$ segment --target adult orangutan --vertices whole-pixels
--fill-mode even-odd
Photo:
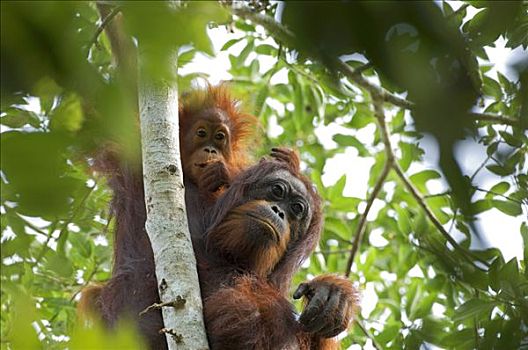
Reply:
[[[116,152],[106,152],[104,157],[99,157],[98,168],[108,175],[108,183],[113,192],[113,199],[111,209],[116,219],[116,225],[114,241],[114,259],[111,279],[107,283],[89,287],[83,291],[79,307],[81,313],[88,313],[102,320],[107,326],[113,327],[119,319],[128,318],[136,321],[141,334],[147,341],[151,349],[163,349],[167,347],[164,335],[160,335],[159,330],[164,327],[160,310],[150,311],[139,317],[139,312],[159,301],[153,253],[145,228],[146,215],[143,186],[142,169],[140,163],[125,160]],[[198,89],[182,97],[180,103],[180,143],[188,221],[193,241],[201,237],[205,229],[204,219],[218,196],[229,184],[232,178],[245,167],[250,157],[247,142],[256,128],[257,122],[255,117],[241,112],[236,101],[230,97],[227,87],[221,85],[216,87],[209,86],[205,89]]]
[[[283,149],[273,149],[274,160],[264,160],[242,173],[216,203],[211,225],[205,235],[202,250],[197,254],[206,325],[211,349],[334,349],[338,345],[333,337],[347,328],[357,309],[358,295],[350,281],[334,275],[321,276],[299,286],[294,294],[295,298],[306,297],[305,309],[297,320],[292,306],[285,296],[289,286],[291,275],[314,248],[320,235],[321,221],[320,199],[309,181],[299,173],[299,159],[293,152]]]

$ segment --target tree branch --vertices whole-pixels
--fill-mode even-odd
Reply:
[[[474,254],[470,251],[459,245],[456,241],[445,229],[435,216],[431,209],[427,205],[424,198],[405,175],[403,171],[397,162],[394,162],[393,167],[401,180],[420,206],[424,211],[429,219],[437,229],[454,248],[463,252],[466,257],[469,261],[476,260],[482,263],[489,268],[490,264],[486,260],[482,259]]]
[[[489,113],[477,113],[473,112],[469,114],[476,120],[479,121],[496,123],[497,124],[503,124],[513,126],[519,125],[520,120],[516,120],[510,117],[503,116],[491,114]]]
[[[390,92],[385,89],[370,82],[361,75],[361,71],[355,70],[338,58],[334,58],[331,62],[337,69],[349,79],[365,89],[372,95],[380,97],[383,100],[399,107],[411,110],[414,108],[414,103],[398,96]],[[242,18],[247,19],[256,24],[263,26],[272,36],[276,40],[284,43],[290,47],[295,47],[297,40],[294,33],[269,16],[256,13],[247,7],[233,8],[234,14]],[[509,125],[515,125],[520,124],[518,120],[510,117],[502,116],[486,113],[476,113],[474,112],[469,114],[477,121],[485,121]],[[314,58],[318,56],[312,52],[307,53]]]
[[[184,193],[183,176],[179,148],[178,99],[177,84],[173,81],[147,75],[144,51],[140,51],[139,97],[143,174],[147,215],[145,227],[153,250],[159,294],[161,303],[173,302],[179,295],[186,300],[184,308],[162,308],[162,312],[169,350],[180,349],[209,349],[203,320],[202,305],[196,262],[187,221]],[[173,53],[174,60],[177,61],[176,53]]]

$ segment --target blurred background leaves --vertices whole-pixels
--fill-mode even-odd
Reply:
[[[80,290],[89,283],[109,278],[113,220],[107,209],[110,197],[104,178],[93,169],[97,149],[119,147],[135,156],[139,147],[133,79],[120,79],[104,27],[121,18],[149,64],[148,74],[169,80],[176,79],[182,92],[198,77],[208,77],[211,62],[223,62],[235,94],[243,99],[246,110],[259,116],[265,135],[259,155],[267,154],[270,146],[281,145],[299,148],[305,169],[325,199],[325,225],[320,245],[295,278],[295,284],[323,272],[348,273],[363,292],[363,308],[356,326],[341,336],[343,348],[416,349],[435,347],[450,349],[512,349],[528,347],[528,273],[526,269],[528,234],[527,118],[528,16],[526,3],[511,1],[423,2],[288,2],[248,1],[241,4],[183,1],[177,9],[167,2],[1,2],[1,231],[1,349],[102,347],[141,348],[126,325],[114,338],[96,327],[88,331],[77,327],[75,304]],[[518,53],[507,73],[496,68],[488,53],[500,43]],[[502,239],[518,242],[516,253],[494,247]],[[480,222],[489,217],[495,224],[484,227]],[[506,232],[513,221],[516,232]],[[177,54],[178,76],[174,75]]]

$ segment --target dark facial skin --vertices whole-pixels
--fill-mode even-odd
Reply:
[[[224,111],[216,108],[211,108],[202,111],[194,117],[198,120],[187,130],[185,130],[185,140],[183,144],[185,148],[182,153],[183,157],[184,171],[193,183],[197,183],[203,174],[205,169],[214,163],[220,163],[224,164],[230,161],[231,153],[231,137],[228,123],[228,119]]]
[[[265,177],[248,188],[245,195],[250,200],[230,210],[218,228],[207,238],[226,255],[237,261],[243,261],[251,269],[255,269],[258,275],[265,276],[269,273],[284,254],[291,240],[295,239],[305,232],[311,219],[311,210],[306,189],[302,182],[285,170],[280,170]]]

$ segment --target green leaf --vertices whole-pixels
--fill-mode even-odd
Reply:
[[[487,76],[484,76],[483,79],[484,84],[483,85],[483,90],[484,94],[490,96],[495,97],[499,101],[502,97],[502,91],[499,83],[492,79]]]
[[[10,293],[14,301],[12,313],[13,315],[12,323],[7,338],[10,342],[13,349],[17,350],[30,349],[41,349],[42,347],[37,337],[35,330],[32,325],[38,318],[34,300],[31,299],[18,285],[16,288],[9,288]],[[4,282],[1,287],[6,288]]]
[[[182,67],[191,62],[194,58],[196,54],[196,50],[192,49],[190,50],[188,50],[178,55],[178,67]]]
[[[498,257],[494,259],[490,267],[489,272],[489,276],[490,286],[495,292],[499,292],[500,288],[501,288],[500,279],[500,271],[502,268],[504,264],[504,260],[502,256],[498,256]]]
[[[416,304],[413,303],[413,307],[411,308],[411,312],[409,315],[409,319],[413,320],[423,318],[431,313],[431,308],[433,304],[436,299],[436,294],[428,294],[424,296],[422,296],[419,301],[418,299]]]
[[[495,142],[491,143],[489,147],[488,147],[486,151],[488,156],[492,156],[497,150],[499,143],[500,142]]]
[[[64,256],[56,253],[52,251],[46,256],[46,267],[59,275],[63,277],[70,277],[73,273],[73,267],[70,261]]]
[[[510,175],[514,172],[514,168],[512,167],[503,166],[495,164],[491,164],[493,165],[487,165],[486,168],[493,173],[500,176],[506,176]]]
[[[422,290],[422,284],[420,283],[415,279],[414,279],[408,289],[406,295],[407,301],[405,305],[405,310],[407,314],[408,318],[411,313],[413,309],[414,308],[415,308],[422,296],[423,291]]]
[[[34,126],[38,126],[40,123],[38,116],[34,112],[16,108],[12,108],[7,110],[5,115],[0,118],[0,124],[7,126],[11,128],[20,128],[27,124]]]
[[[523,222],[520,229],[521,235],[523,239],[524,247],[523,252],[524,262],[528,261],[528,224],[525,222]],[[524,275],[528,278],[528,268],[525,267],[524,271]]]
[[[253,32],[255,31],[255,27],[252,25],[241,20],[235,22],[235,27],[243,31],[248,32]]]
[[[333,139],[338,145],[343,146],[348,146],[356,148],[358,152],[358,156],[365,157],[369,155],[369,153],[366,147],[355,137],[350,135],[337,134],[333,136]]]
[[[463,304],[455,310],[455,313],[453,317],[453,322],[460,322],[465,320],[469,318],[477,317],[482,314],[490,311],[495,305],[495,303],[490,301],[486,301],[479,299],[471,299]]]
[[[346,183],[347,177],[346,179],[346,174],[345,174],[340,177],[340,179],[333,186],[328,189],[328,199],[331,201],[335,199],[336,198],[341,197]]]
[[[523,145],[523,141],[520,139],[519,139],[513,135],[505,131],[499,131],[499,133],[504,140],[507,144],[513,147],[520,147]]]
[[[488,199],[483,199],[475,202],[471,204],[471,213],[474,215],[478,214],[485,211],[490,210],[492,207],[492,202]]]
[[[349,225],[347,225],[341,220],[333,218],[326,218],[325,223],[325,230],[327,230],[333,233],[339,237],[347,241],[349,241],[351,237],[351,233]]]
[[[361,199],[354,197],[349,197],[339,196],[333,198],[330,204],[332,208],[339,211],[348,212],[357,212],[357,208],[358,206],[362,201]]]
[[[388,343],[390,341],[394,340],[400,331],[401,331],[402,325],[400,322],[392,322],[388,324],[383,328],[383,329],[376,337],[376,339],[379,343],[384,344]]]
[[[73,132],[78,131],[81,127],[82,122],[84,118],[81,105],[80,99],[74,94],[70,94],[63,98],[59,105],[54,111],[51,117],[50,128],[55,131],[64,131]]]
[[[237,66],[244,66],[245,62],[251,52],[252,53],[254,50],[254,40],[251,38],[249,38],[245,47],[244,48],[237,57],[236,64],[237,62]]]
[[[402,169],[404,171],[408,170],[409,167],[412,161],[412,149],[411,145],[402,141],[401,140],[398,144],[400,149],[402,153],[402,156],[399,162]]]
[[[398,214],[398,218],[397,223],[399,230],[402,234],[407,235],[411,233],[412,229],[411,223],[409,218],[408,211],[404,208],[400,206],[395,206],[395,209]]]
[[[62,89],[53,80],[48,77],[44,77],[44,78],[40,80],[34,85],[32,90],[32,94],[39,97],[42,111],[46,114],[50,112],[53,105],[57,96],[61,93]]]
[[[372,113],[368,108],[361,104],[356,104],[356,111],[351,120],[347,125],[352,128],[354,129],[358,129],[358,130],[363,128],[374,121],[374,119],[372,115]]]
[[[516,258],[513,258],[509,261],[503,266],[500,272],[500,277],[501,281],[509,283],[514,283],[519,280],[519,270],[518,263]]]
[[[437,179],[441,177],[439,173],[437,171],[433,170],[425,170],[420,172],[419,172],[410,176],[410,179],[412,183],[416,186],[419,191],[423,192],[427,192],[426,183],[428,181],[433,179]]]
[[[69,139],[54,133],[24,133],[11,131],[2,133],[1,142],[1,168],[9,183],[18,194],[18,211],[23,214],[34,216],[55,215],[67,212],[70,207],[70,199],[73,195],[75,190],[83,183],[79,180],[67,175],[66,151]],[[35,174],[38,170],[38,181],[36,181]]]
[[[522,209],[520,203],[511,201],[493,200],[492,203],[493,206],[498,209],[502,212],[506,214],[514,217],[522,214]]]
[[[509,189],[510,188],[510,184],[507,182],[499,182],[490,189],[490,193],[491,192],[499,194],[503,194],[506,193]]]
[[[220,51],[224,51],[228,49],[237,43],[240,42],[241,39],[239,38],[235,38],[237,39],[232,39],[228,41],[224,44],[220,50]]]
[[[442,339],[442,343],[447,347],[455,349],[474,349],[475,334],[473,328],[470,329],[466,328],[461,330],[449,333]]]
[[[72,234],[69,236],[69,240],[72,245],[80,254],[82,256],[85,258],[90,258],[92,254],[92,245],[93,243],[89,240],[82,234],[78,233],[76,234]]]
[[[263,44],[256,47],[255,51],[257,54],[266,55],[273,55],[277,52],[277,48],[271,45],[267,44]]]

